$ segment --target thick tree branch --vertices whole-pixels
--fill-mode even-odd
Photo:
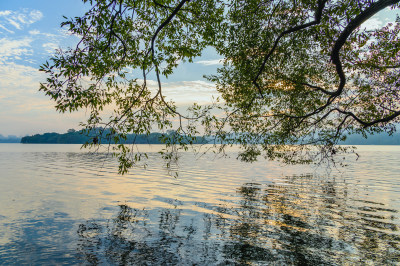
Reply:
[[[395,112],[388,116],[368,122],[365,121],[361,119],[355,114],[352,112],[342,110],[338,108],[336,108],[334,109],[340,113],[350,116],[356,121],[360,124],[365,128],[373,126],[379,123],[384,123],[389,122],[398,117],[399,115],[400,117],[400,111]]]
[[[171,107],[165,100],[162,94],[162,87],[159,72],[159,68],[158,64],[155,60],[155,41],[160,31],[171,22],[171,21],[182,8],[185,3],[191,1],[189,0],[182,0],[176,7],[173,11],[167,18],[156,30],[152,37],[151,42],[151,47],[150,49],[153,63],[155,67],[156,77],[157,77],[158,89],[158,95],[159,93],[161,99],[166,106],[172,113],[177,114],[180,118],[182,117],[186,119],[199,119],[197,118],[192,118],[184,116]]]
[[[300,118],[304,119],[312,116],[321,112],[331,105],[336,98],[341,95],[344,89],[346,82],[346,78],[343,69],[339,54],[341,49],[344,45],[351,34],[355,30],[364,22],[383,9],[387,7],[400,2],[400,0],[381,0],[374,3],[363,11],[352,20],[348,24],[336,40],[331,52],[331,58],[332,62],[336,67],[336,71],[339,77],[340,81],[339,85],[336,91],[329,92],[331,91],[324,90],[326,94],[330,95],[325,104],[314,110],[314,111],[303,116],[288,116],[294,118]],[[353,118],[361,124],[367,127],[380,122],[372,123],[371,125],[360,120],[354,116]],[[351,114],[348,115],[352,116]]]
[[[323,10],[327,1],[328,0],[318,0],[318,5],[317,9],[315,13],[315,18],[313,21],[293,27],[287,30],[282,32],[275,40],[274,44],[270,50],[265,56],[261,66],[257,74],[254,78],[252,82],[255,87],[257,88],[260,93],[263,99],[263,95],[260,87],[257,81],[264,70],[267,62],[275,50],[281,38],[288,34],[302,30],[315,25],[319,24],[321,20]]]
[[[374,3],[363,11],[352,20],[348,24],[345,28],[341,33],[335,43],[331,52],[331,58],[332,62],[336,67],[336,71],[339,77],[340,81],[339,85],[336,91],[332,93],[331,97],[327,100],[329,102],[333,101],[333,99],[341,94],[343,90],[346,83],[346,78],[344,73],[342,64],[340,58],[340,51],[343,46],[353,31],[357,29],[364,22],[380,11],[387,7],[400,2],[400,0],[381,0]]]

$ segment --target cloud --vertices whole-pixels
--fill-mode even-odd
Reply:
[[[31,55],[33,52],[31,48],[31,42],[34,41],[30,38],[27,37],[17,40],[8,39],[4,38],[0,39],[0,63],[5,63],[3,62],[8,61],[11,59],[15,58],[16,56],[19,57],[23,55]]]
[[[58,132],[64,132],[69,128],[76,127],[80,121],[84,121],[85,116],[84,112],[78,112],[71,114],[59,114],[54,107],[54,102],[42,93],[38,91],[39,83],[45,79],[45,76],[34,67],[26,66],[12,62],[0,63],[0,121],[2,121],[1,134],[12,134],[22,136],[28,134],[40,133],[57,131]]]
[[[216,59],[214,60],[203,60],[195,62],[195,63],[200,64],[207,66],[218,65],[222,65],[224,59]]]
[[[42,19],[43,17],[43,16],[42,12],[41,12],[37,10],[34,10],[30,11],[28,18],[28,21],[25,23],[31,24]]]
[[[24,99],[27,97],[31,96],[37,92],[39,82],[41,78],[41,75],[37,69],[33,67],[21,65],[14,63],[10,62],[0,63],[0,82],[1,94],[3,98],[11,99],[16,96],[20,99]]]
[[[40,31],[35,29],[36,30],[33,30],[29,31],[29,34],[34,35],[39,35],[41,32]]]
[[[198,80],[193,81],[189,81],[167,82],[162,82],[162,91],[167,101],[173,101],[179,106],[186,105],[184,106],[190,105],[194,103],[203,104],[210,104],[213,102],[213,98],[215,98],[219,95],[214,84],[209,82]],[[147,80],[147,84],[151,91],[155,94],[158,88],[158,83],[153,80]],[[144,81],[138,80],[139,84]]]
[[[0,28],[3,29],[8,32],[14,34],[12,33],[16,33],[13,31],[8,29],[4,26],[0,24]]]
[[[13,31],[9,29],[9,26],[11,26],[18,30],[22,30],[24,27],[34,23],[42,19],[43,18],[43,14],[39,10],[35,10],[23,9],[18,11],[14,11],[8,10],[0,11],[0,27],[10,33],[14,33]]]
[[[21,25],[17,22],[11,19],[8,20],[8,21],[11,25],[20,30],[22,29]]]
[[[62,44],[72,43],[69,37],[59,32],[57,34],[42,32],[34,28],[27,33],[20,34],[19,36],[6,36],[2,38],[0,36],[0,63],[8,62],[12,62],[15,60],[23,60],[25,65],[36,65],[40,62],[44,62],[49,54],[54,54],[55,50],[59,48]]]
[[[382,21],[376,17],[373,17],[367,20],[367,21],[363,23],[361,27],[366,29],[367,30],[374,30],[382,27],[384,22]]]
[[[48,33],[42,32],[36,29],[32,30],[30,30],[29,33],[30,35],[40,37],[38,36],[45,37],[46,37],[52,40],[58,40],[69,37],[68,36],[68,35],[63,32],[58,31],[57,34]],[[43,40],[43,38],[40,39]]]
[[[4,10],[6,11],[0,11],[0,17],[3,16],[7,16],[11,14],[12,12],[8,10]]]
[[[41,73],[35,68],[18,64],[12,62],[0,63],[0,92],[1,96],[0,103],[0,116],[28,114],[35,109],[40,110],[49,109],[44,106],[49,106],[49,101],[42,97],[38,93],[39,83],[43,78]]]
[[[52,54],[53,54],[55,50],[59,48],[59,45],[56,43],[44,43],[42,46],[45,50],[47,53]]]

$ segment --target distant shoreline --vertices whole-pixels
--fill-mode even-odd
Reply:
[[[114,144],[115,142],[123,144],[162,144],[170,138],[173,138],[174,133],[164,134],[160,133],[140,134],[136,135],[132,134],[128,134],[125,139],[119,138],[115,141],[113,138],[116,136],[109,134],[109,132],[103,132],[103,136],[108,136],[100,139],[96,136],[100,135],[96,132],[94,132],[89,135],[84,134],[80,131],[72,130],[68,132],[63,134],[55,133],[50,133],[38,134],[31,136],[22,137],[20,143],[27,144],[74,144],[97,143],[101,143],[106,144],[110,143]],[[193,144],[203,144],[207,142],[205,138],[201,137],[196,137],[192,140]]]
[[[0,134],[0,143],[42,144],[83,144],[92,142],[93,138],[83,134],[79,131],[70,131],[64,134],[54,133],[37,134],[20,138],[14,136],[4,137]],[[340,145],[400,145],[400,133],[396,133],[391,136],[381,133],[374,135],[369,135],[367,139],[366,139],[359,135],[352,135],[348,137],[346,141],[338,143]],[[135,142],[135,144],[164,144],[160,139],[162,135],[161,133],[152,133],[148,135],[128,135],[127,139],[121,142],[127,144]],[[194,143],[206,143],[207,141],[202,137],[197,137],[197,141]]]

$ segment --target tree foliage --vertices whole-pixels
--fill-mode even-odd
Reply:
[[[186,150],[196,134],[213,136],[220,152],[228,144],[241,144],[241,159],[251,161],[261,155],[271,159],[280,159],[287,163],[312,162],[324,160],[345,149],[334,145],[354,133],[394,132],[400,115],[399,64],[399,46],[400,18],[372,31],[362,25],[381,10],[399,8],[399,0],[232,0],[222,1],[200,0],[195,1],[183,0],[82,0],[92,7],[81,17],[68,19],[61,25],[71,33],[80,37],[80,42],[73,48],[61,50],[40,68],[49,75],[47,81],[41,84],[41,90],[55,100],[57,110],[64,112],[85,108],[91,112],[88,120],[83,124],[87,130],[100,127],[107,129],[118,138],[124,138],[128,134],[148,134],[155,129],[164,132],[174,127],[174,120],[180,121],[176,129],[178,139],[167,139],[166,158],[174,158],[175,144]],[[161,78],[167,78],[181,62],[192,62],[207,47],[213,47],[223,58],[223,64],[214,75],[207,76],[208,80],[214,82],[221,98],[207,107],[196,104],[183,113],[178,111],[176,104],[166,101],[163,92]],[[118,145],[115,151],[122,164],[128,167],[133,163],[129,147]],[[153,92],[148,85],[148,73],[154,73],[159,88]],[[106,119],[102,112],[108,105],[114,109],[112,115]],[[135,69],[141,75],[133,76],[128,69]]]
[[[78,131],[71,131],[71,128],[67,133],[61,134],[52,132],[54,133],[35,134],[35,135],[23,137],[14,142],[27,143],[56,144],[80,144],[91,143],[93,142],[93,138],[97,138],[97,142],[104,143],[132,144],[163,144],[162,140],[165,138],[171,139],[170,142],[177,134],[171,134],[163,135],[163,134],[154,132],[149,134],[136,135],[132,134],[127,134],[124,139],[119,139],[119,142],[115,142],[115,140],[111,140],[114,136],[110,134],[109,130],[106,130],[102,128],[98,128],[93,130],[88,134],[83,134],[82,130]],[[193,142],[195,144],[202,144],[207,143],[205,139],[200,137],[196,137]],[[110,138],[98,138],[99,134],[107,135]]]

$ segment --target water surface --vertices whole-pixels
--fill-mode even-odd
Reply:
[[[395,265],[400,263],[400,164],[400,146],[360,146],[358,151],[361,156],[357,162],[350,160],[346,169],[317,169],[307,166],[283,166],[274,162],[261,161],[251,164],[236,161],[234,151],[232,157],[215,159],[211,154],[196,159],[191,153],[183,153],[179,161],[178,178],[172,177],[157,153],[150,151],[147,171],[141,168],[133,169],[129,175],[118,176],[116,162],[105,154],[90,154],[79,149],[80,145],[54,145],[0,144],[0,264],[49,264],[178,265],[198,264],[207,265],[323,264],[328,265],[357,264],[384,264]],[[157,147],[140,146],[141,150],[156,151]]]

